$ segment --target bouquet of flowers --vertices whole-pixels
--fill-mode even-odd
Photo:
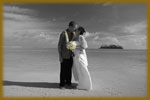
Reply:
[[[68,42],[66,46],[68,48],[66,49],[72,50],[76,48],[76,44],[75,41],[71,41],[69,42]]]

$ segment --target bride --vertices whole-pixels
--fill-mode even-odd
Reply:
[[[75,55],[73,59],[73,69],[72,67],[74,77],[76,81],[78,81],[77,89],[79,89],[92,90],[92,83],[90,74],[87,67],[88,65],[87,57],[85,49],[88,47],[87,43],[84,37],[85,33],[86,33],[84,28],[83,27],[79,27],[76,32],[77,33],[79,33],[79,40],[74,42],[76,43],[76,49],[73,50],[73,51]]]

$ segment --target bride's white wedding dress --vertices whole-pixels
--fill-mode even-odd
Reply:
[[[83,36],[80,35],[79,37],[79,41],[75,41],[76,45],[79,46],[79,45],[83,48],[85,48],[83,49],[81,50],[77,48],[73,50],[73,51],[75,55],[73,59],[73,69],[72,67],[73,71],[74,78],[77,82],[78,81],[77,89],[79,89],[92,90],[92,83],[90,74],[87,67],[88,65],[87,57],[85,49],[86,48],[87,48],[87,43]]]

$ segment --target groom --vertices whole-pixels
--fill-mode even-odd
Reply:
[[[59,59],[60,63],[60,83],[59,85],[61,89],[64,89],[66,85],[68,88],[71,88],[71,83],[72,73],[73,57],[74,56],[72,51],[67,49],[66,46],[66,40],[65,31],[66,31],[68,35],[69,41],[72,40],[73,36],[73,31],[74,33],[77,28],[78,27],[75,21],[71,21],[70,23],[69,21],[69,27],[64,31],[60,34],[60,36],[58,44]]]

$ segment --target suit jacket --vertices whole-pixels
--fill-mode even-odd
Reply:
[[[63,31],[60,35],[58,45],[59,58],[60,57],[64,59],[70,59],[68,58],[73,57],[73,52],[72,51],[67,49],[66,46],[67,43],[66,42],[65,31]],[[70,42],[73,38],[73,33],[71,33],[68,29],[66,30],[68,35],[69,40]]]

